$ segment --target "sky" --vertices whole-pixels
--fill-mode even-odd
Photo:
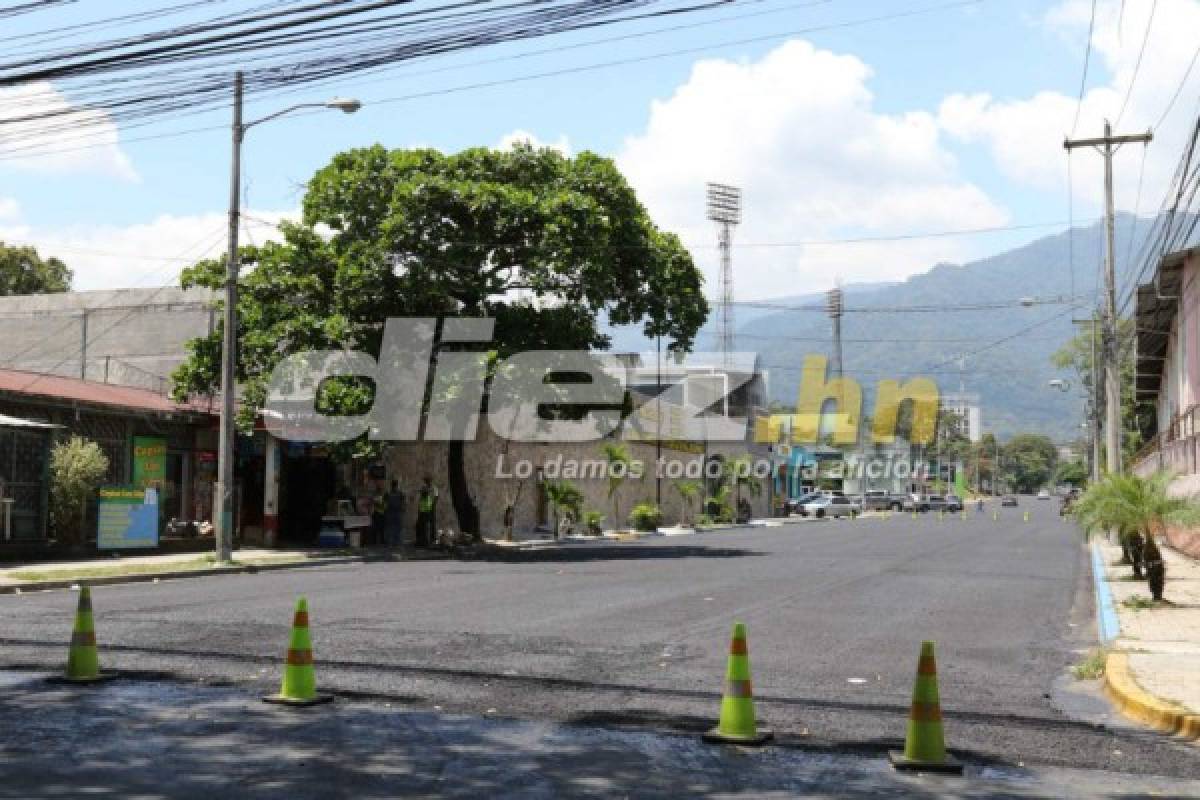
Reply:
[[[1179,87],[1200,46],[1200,0],[1097,0],[1093,26],[1091,0],[757,0],[686,16],[479,50],[399,66],[387,72],[305,89],[295,101],[355,96],[365,105],[352,117],[333,111],[284,117],[249,131],[243,153],[243,242],[270,239],[279,220],[297,213],[307,179],[338,151],[379,143],[391,148],[434,147],[447,152],[526,140],[573,154],[589,150],[615,159],[660,227],[680,233],[704,273],[710,296],[717,293],[716,231],[703,217],[706,181],[742,187],[745,219],[735,233],[735,297],[743,301],[795,295],[853,283],[900,280],[941,262],[964,263],[1094,219],[1102,213],[1102,159],[1090,150],[1063,151],[1064,136],[1098,136],[1107,117],[1121,134],[1155,129],[1151,146],[1127,145],[1115,159],[1117,208],[1149,214],[1159,210],[1199,108],[1200,63]],[[229,110],[127,130],[111,124],[85,148],[64,141],[37,140],[51,154],[35,158],[4,153],[29,135],[0,125],[0,240],[61,258],[74,270],[76,290],[175,284],[180,268],[223,251],[229,188]],[[0,121],[50,90],[53,103],[74,105],[68,88],[46,85],[0,89]],[[76,23],[82,11],[68,10],[31,15],[5,32]],[[1095,254],[1081,254],[1078,263],[1046,266],[1094,276]],[[248,104],[247,119],[270,113],[288,102],[279,98]],[[103,5],[126,12],[155,4],[139,1]],[[1089,63],[1082,104],[1078,102],[1086,52]]]

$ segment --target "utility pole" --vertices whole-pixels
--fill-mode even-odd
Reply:
[[[1089,364],[1090,386],[1089,410],[1087,417],[1091,447],[1090,468],[1090,479],[1093,484],[1100,480],[1101,447],[1100,412],[1100,393],[1103,367],[1099,362],[1098,353],[1097,330],[1100,321],[1095,311],[1088,319],[1072,319],[1073,324],[1086,324],[1090,326],[1091,336],[1091,356]]]
[[[238,237],[240,221],[240,172],[241,152],[245,129],[242,122],[243,90],[243,73],[237,70],[234,77],[234,88],[228,242],[224,305],[221,383],[222,402],[219,426],[218,473],[215,489],[214,517],[217,561],[222,564],[231,561],[234,520],[234,467],[233,458],[235,429],[236,393],[235,363],[236,349],[236,323],[238,264]]]
[[[1108,474],[1119,474],[1121,470],[1121,396],[1118,357],[1114,230],[1115,226],[1112,161],[1113,154],[1125,143],[1149,143],[1153,137],[1151,132],[1117,136],[1112,135],[1111,125],[1106,119],[1103,138],[1064,140],[1064,148],[1069,151],[1083,147],[1092,147],[1103,156],[1106,221],[1105,284],[1106,306],[1103,348],[1106,398],[1106,465]]]

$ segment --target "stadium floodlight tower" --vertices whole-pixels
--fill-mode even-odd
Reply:
[[[721,264],[720,285],[720,297],[717,338],[726,366],[730,364],[735,347],[734,338],[732,251],[732,228],[741,222],[741,189],[732,186],[715,183],[707,183],[707,219],[718,223],[718,246]]]

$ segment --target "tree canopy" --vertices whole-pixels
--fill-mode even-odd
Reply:
[[[1045,436],[1036,434],[1021,434],[1013,437],[1003,448],[1002,453],[1003,464],[1002,469],[1005,480],[1021,492],[1031,492],[1044,487],[1054,473],[1058,457],[1057,448],[1051,439]]]
[[[40,257],[35,248],[28,246],[9,246],[0,241],[0,296],[6,296],[41,293],[64,292],[69,289],[73,275],[71,270],[60,260],[52,257],[44,258]]]
[[[688,351],[708,312],[699,271],[676,235],[658,229],[612,161],[587,152],[572,157],[522,144],[508,151],[477,148],[449,155],[430,149],[390,150],[378,145],[339,153],[309,181],[300,222],[281,224],[282,242],[240,249],[238,380],[242,387],[244,425],[261,408],[272,369],[287,355],[310,350],[351,349],[378,355],[385,320],[390,317],[494,317],[497,356],[533,349],[606,349],[611,344],[600,323],[641,324],[647,336],[662,336],[672,351]],[[173,374],[176,396],[213,391],[219,383],[221,329],[190,344],[190,358]],[[324,400],[330,413],[358,413],[370,400],[371,388],[364,382],[348,382]],[[219,289],[224,283],[224,259],[204,261],[184,271],[182,285]],[[451,481],[461,525],[469,531],[474,523],[455,477],[462,463],[451,463]],[[451,461],[461,460],[461,448],[450,444]]]

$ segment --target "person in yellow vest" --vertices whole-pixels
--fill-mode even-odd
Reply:
[[[431,476],[425,474],[418,498],[418,511],[415,535],[417,547],[424,548],[432,546],[436,539],[436,512],[438,497],[438,490],[433,485]]]

